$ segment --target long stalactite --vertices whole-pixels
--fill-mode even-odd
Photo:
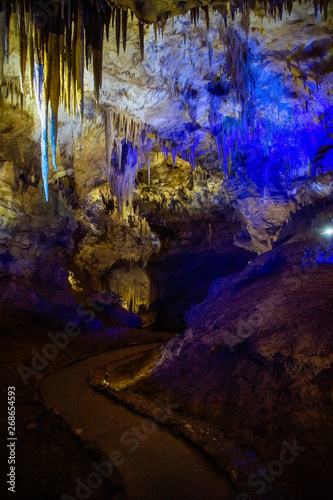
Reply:
[[[22,106],[26,83],[26,68],[28,60],[30,71],[30,91],[34,91],[41,120],[42,136],[42,144],[41,148],[43,176],[46,198],[48,193],[47,182],[50,148],[53,165],[56,169],[58,116],[59,105],[63,104],[69,115],[78,113],[82,122],[84,113],[84,67],[93,64],[95,102],[98,104],[102,82],[102,71],[104,32],[109,39],[110,23],[115,30],[116,49],[119,56],[121,40],[124,52],[127,44],[128,6],[105,0],[73,0],[54,2],[47,9],[43,3],[32,0],[3,0],[0,5],[0,83],[2,88],[6,83],[4,72],[4,65],[9,53],[9,34],[12,19],[18,40],[20,67],[20,97]],[[200,2],[190,10],[192,24],[196,26],[200,20],[200,5],[203,10],[207,32],[210,25],[210,9],[220,13],[226,26],[230,16],[232,20],[236,12],[242,12],[245,33],[249,25],[249,10],[258,8],[255,0],[245,0],[237,3],[230,2],[227,8],[225,3],[211,1],[211,7]],[[281,18],[284,8],[290,13],[292,9],[292,0],[258,0],[264,13],[276,19]],[[138,10],[138,24],[140,55],[144,58],[145,21]],[[173,15],[171,9],[163,19],[157,18],[153,21],[156,38],[158,31],[163,34],[167,18]],[[326,20],[330,0],[313,0],[315,11],[322,11]],[[236,66],[236,78],[244,78],[248,75],[241,75]],[[187,154],[193,164],[193,148]],[[14,83],[11,87],[12,96],[17,91]],[[221,35],[225,44],[230,44],[228,39]],[[249,83],[245,81],[247,89]],[[134,14],[131,10],[132,20]]]

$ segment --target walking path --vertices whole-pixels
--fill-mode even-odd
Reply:
[[[150,349],[155,345],[144,345],[126,348],[97,355],[71,365],[46,377],[42,383],[41,391],[46,404],[58,410],[61,417],[74,429],[81,429],[84,438],[97,443],[101,450],[109,456],[112,451],[120,452],[123,463],[118,467],[123,477],[128,500],[236,500],[237,493],[233,488],[202,455],[180,438],[176,437],[166,429],[148,422],[141,416],[96,392],[88,385],[87,374],[89,370],[138,351]],[[92,472],[96,471],[92,465]]]

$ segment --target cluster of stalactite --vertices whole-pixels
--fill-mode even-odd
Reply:
[[[145,271],[136,265],[133,265],[130,269],[118,268],[111,271],[110,274],[108,286],[110,291],[114,292],[121,296],[124,300],[123,306],[127,309],[134,312],[138,312],[141,306],[148,310],[150,303],[150,281],[149,277]],[[145,220],[146,227],[146,234],[149,234],[149,227]]]
[[[282,20],[283,16],[283,10],[288,11],[289,15],[291,14],[293,7],[293,0],[244,0],[241,2],[236,1],[227,3],[220,4],[213,6],[213,9],[221,14],[224,20],[225,26],[227,26],[229,20],[234,21],[236,13],[241,13],[243,17],[243,21],[246,25],[248,22],[246,18],[252,10],[258,14],[258,4],[261,8],[262,12],[262,16],[268,16],[274,19],[278,19]],[[325,21],[327,20],[328,10],[328,6],[331,0],[312,0],[316,15],[320,12],[324,17]],[[194,18],[194,11],[198,12],[198,8],[194,8],[192,16],[194,23],[198,17]],[[206,18],[208,17],[207,25],[209,26],[209,9]],[[296,0],[301,6],[302,0]],[[308,0],[303,0],[303,4],[308,2]]]
[[[98,103],[102,80],[102,70],[104,31],[108,39],[110,24],[115,28],[118,54],[121,35],[124,51],[126,47],[128,9],[111,6],[106,2],[98,0],[92,1],[79,0],[75,1],[47,2],[47,3],[24,0],[6,0],[0,7],[0,82],[2,89],[7,91],[12,98],[17,91],[16,81],[9,81],[4,75],[4,62],[8,59],[10,26],[14,27],[17,36],[20,62],[20,90],[22,103],[25,90],[26,70],[28,64],[30,77],[30,93],[35,96],[41,123],[41,158],[45,195],[48,200],[49,149],[51,150],[52,162],[56,170],[56,157],[59,105],[63,104],[69,115],[78,113],[82,122],[84,109],[84,67],[92,63],[94,78],[94,90],[96,103]]]
[[[220,36],[220,40],[225,47],[224,60],[219,79],[219,95],[212,95],[210,100],[209,119],[211,132],[214,137],[219,160],[224,171],[225,177],[229,176],[231,172],[231,155],[236,145],[241,143],[244,136],[249,137],[248,132],[253,129],[255,122],[255,112],[256,112],[254,95],[255,87],[255,79],[252,72],[252,58],[247,41],[236,31],[231,27],[221,29]],[[237,100],[241,105],[241,112],[239,118],[221,117],[219,113],[221,99],[226,99],[230,92],[233,92]]]
[[[253,120],[253,111],[250,107],[252,101],[255,84],[255,80],[252,71],[252,58],[250,50],[246,40],[243,40],[235,30],[229,27],[229,28],[223,31],[222,40],[225,47],[225,61],[224,68],[226,77],[231,85],[231,89],[235,91],[237,100],[241,103],[243,117],[250,125]]]
[[[30,92],[35,95],[41,122],[42,136],[41,142],[42,168],[46,199],[48,199],[48,185],[49,153],[50,148],[54,168],[56,168],[56,157],[59,103],[63,104],[67,110],[75,116],[77,111],[82,121],[84,109],[84,66],[92,63],[93,68],[95,100],[97,104],[102,83],[102,68],[104,35],[108,40],[110,25],[115,29],[116,48],[119,55],[121,43],[126,51],[128,16],[129,11],[133,20],[134,14],[126,7],[119,7],[114,2],[103,0],[82,0],[38,2],[34,0],[4,0],[0,6],[0,85],[9,90],[9,95],[14,95],[17,91],[16,83],[6,81],[4,74],[4,62],[9,53],[9,32],[11,19],[13,19],[19,47],[21,104],[25,90],[26,66],[30,67]],[[249,73],[243,71],[247,66],[243,60],[246,56],[236,38],[227,36],[224,40],[233,60],[227,59],[227,67],[232,74],[232,80],[242,101],[246,103],[246,95],[239,89],[244,88],[248,89],[250,84]],[[240,3],[216,3],[212,8],[220,12],[226,24],[229,18],[233,19],[236,12],[242,12],[244,30],[248,33],[250,9],[257,9],[255,0],[246,0]],[[260,0],[263,10],[274,17],[281,16],[284,7],[291,13],[292,0]],[[144,53],[145,22],[138,18],[141,57]],[[313,0],[315,8],[327,14],[329,0]],[[154,23],[155,35],[163,32],[168,15],[162,20],[158,20]],[[193,26],[198,23],[200,15],[199,6],[190,10]],[[202,5],[207,31],[210,23],[210,8]],[[187,153],[188,159],[194,164],[193,153],[194,145]],[[242,63],[237,62],[239,55]]]
[[[18,77],[4,77],[2,80],[0,92],[0,104],[3,99],[10,99],[11,105],[12,107],[16,107],[20,105],[23,106],[23,96],[21,92],[21,88],[20,81]]]
[[[118,203],[118,209],[121,214],[125,207],[129,207],[130,213],[133,209],[133,194],[138,170],[146,166],[148,170],[148,183],[150,187],[151,163],[161,154],[167,159],[172,159],[174,166],[178,156],[189,163],[194,171],[196,164],[196,154],[197,142],[193,136],[190,145],[186,145],[174,141],[159,137],[157,132],[149,125],[142,122],[134,116],[123,111],[118,110],[108,105],[104,110],[106,153],[106,168],[108,181],[112,191]]]

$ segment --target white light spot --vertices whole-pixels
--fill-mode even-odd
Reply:
[[[327,235],[333,235],[333,227],[329,227],[325,229],[322,234]]]

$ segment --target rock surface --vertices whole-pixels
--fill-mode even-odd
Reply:
[[[154,397],[167,394],[181,405],[181,413],[200,422],[208,422],[213,430],[238,444],[243,452],[234,455],[231,463],[245,478],[246,491],[257,498],[249,477],[263,465],[267,468],[271,461],[277,459],[281,442],[295,439],[306,451],[297,458],[297,464],[274,479],[274,484],[266,484],[267,498],[281,498],[272,496],[279,492],[282,498],[330,498],[332,491],[328,464],[331,460],[328,444],[332,438],[332,310],[332,251],[329,241],[324,242],[318,231],[313,228],[311,236],[300,241],[287,243],[257,257],[240,273],[215,281],[204,301],[186,313],[187,331],[167,344],[149,377],[138,385],[137,390]],[[325,212],[326,221],[333,213]]]

